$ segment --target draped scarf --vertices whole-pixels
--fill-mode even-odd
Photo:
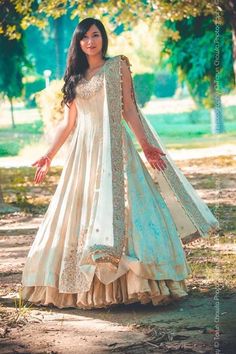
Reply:
[[[130,70],[131,65],[127,57],[123,55],[118,55],[109,60],[106,67],[105,74],[105,104],[107,108],[108,118],[106,127],[109,132],[104,138],[108,140],[104,142],[105,146],[109,146],[110,152],[110,157],[109,166],[103,166],[103,171],[110,167],[110,194],[112,197],[112,217],[110,221],[112,230],[106,238],[100,239],[91,235],[88,247],[90,255],[95,263],[104,263],[109,262],[114,264],[118,264],[121,257],[125,250],[126,235],[125,234],[125,196],[124,173],[124,145],[122,129],[122,108],[123,104],[122,95],[122,81],[121,62],[125,61]],[[158,172],[158,188],[171,211],[174,205],[178,204],[177,213],[186,216],[192,229],[191,233],[185,232],[180,219],[180,229],[184,231],[179,233],[183,243],[189,242],[200,237],[207,237],[210,232],[218,228],[218,222],[208,207],[202,200],[189,182],[173,161],[164,147],[159,137],[141,111],[138,105],[132,80],[132,96],[138,113],[138,117],[143,127],[148,142],[159,149],[167,155],[163,158],[167,166],[164,171]]]

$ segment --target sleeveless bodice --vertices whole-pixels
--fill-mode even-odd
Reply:
[[[101,70],[96,74],[89,80],[82,78],[79,82],[76,88],[76,96],[75,100],[77,108],[78,116],[78,125],[83,131],[88,138],[91,143],[91,138],[102,139],[103,127],[104,103],[104,96],[105,92],[104,81],[104,72],[105,71]]]

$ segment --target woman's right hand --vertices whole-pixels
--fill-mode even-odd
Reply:
[[[34,178],[34,182],[37,183],[41,183],[44,179],[49,169],[51,163],[51,159],[46,155],[37,160],[31,165],[37,167]]]
[[[165,153],[163,152],[158,148],[157,147],[150,144],[146,144],[143,148],[144,153],[148,161],[152,167],[153,168],[159,170],[157,171],[162,171],[166,168],[166,164],[163,158],[165,155]]]

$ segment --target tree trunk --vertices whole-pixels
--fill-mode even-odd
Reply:
[[[215,95],[215,99],[214,100],[215,106],[210,110],[211,122],[211,128],[212,134],[220,134],[225,132],[224,124],[223,111],[222,107],[221,96],[219,95]]]
[[[233,57],[234,61],[233,65],[234,71],[234,82],[236,85],[236,19],[235,17],[234,28],[232,33],[233,39]]]
[[[232,27],[233,49],[232,47],[234,62],[233,66],[234,70],[234,74],[235,84],[236,82],[236,4],[235,0],[229,0],[224,4],[227,14],[227,15],[230,21],[230,23]]]
[[[12,124],[12,128],[15,128],[16,127],[14,117],[13,103],[12,98],[9,98],[11,111],[11,116]]]
[[[56,60],[56,75],[57,79],[61,79],[63,75],[65,63],[64,43],[64,16],[61,16],[53,21],[54,26],[55,40]]]

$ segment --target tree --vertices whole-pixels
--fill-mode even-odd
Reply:
[[[118,34],[127,29],[130,29],[142,19],[147,23],[164,22],[168,20],[173,21],[180,21],[192,17],[199,18],[203,16],[210,16],[214,19],[214,24],[224,26],[224,22],[230,29],[233,40],[229,50],[234,56],[234,69],[236,78],[236,4],[234,0],[216,0],[212,1],[204,0],[183,0],[179,1],[173,0],[161,0],[151,1],[143,0],[139,1],[135,0],[126,0],[125,2],[116,0],[95,0],[76,2],[73,0],[60,0],[56,1],[52,0],[44,1],[32,0],[25,4],[24,0],[9,0],[9,3],[15,4],[16,9],[22,16],[21,26],[24,30],[31,24],[43,27],[47,21],[47,17],[52,17],[56,19],[64,15],[69,9],[71,12],[71,18],[92,16],[101,18],[108,19],[113,33]],[[11,17],[5,16],[9,25],[1,32],[8,36],[16,36],[20,34],[14,26]],[[0,23],[0,33],[1,31],[1,21]]]
[[[4,23],[4,19],[2,19],[4,13],[3,9],[8,12],[15,21],[15,25],[19,27],[18,29],[21,34],[20,39],[10,39],[5,36],[0,36],[0,73],[1,71],[0,80],[0,92],[3,97],[7,97],[10,101],[12,124],[13,129],[15,125],[13,110],[13,98],[21,97],[23,86],[22,80],[23,78],[23,69],[24,65],[29,67],[29,63],[26,58],[24,42],[23,32],[20,28],[21,15],[17,12],[16,12],[14,7],[9,1],[1,2],[0,9],[0,14],[3,25]],[[5,22],[5,28],[7,25]]]
[[[171,65],[173,71],[179,72],[181,78],[187,82],[191,94],[197,103],[211,109],[212,121],[212,133],[222,133],[224,129],[223,115],[222,111],[221,98],[222,93],[229,91],[234,86],[233,74],[232,39],[230,30],[226,23],[221,26],[221,33],[216,33],[214,23],[211,16],[200,16],[195,18],[193,17],[175,22],[167,21],[163,25],[169,32],[169,36],[164,42],[163,53],[164,60]],[[164,58],[167,53],[167,59]]]
[[[57,65],[56,66],[56,78],[58,79],[62,77],[63,75],[65,65],[64,56],[64,17],[66,16],[62,16],[58,18],[53,20],[54,32],[55,43],[56,61]]]
[[[21,25],[24,30],[31,25],[35,25],[42,28],[46,26],[48,17],[58,18],[64,15],[67,11],[71,11],[71,18],[80,17],[82,18],[90,16],[109,18],[110,22],[113,26],[114,30],[117,34],[125,29],[129,28],[141,20],[148,22],[156,22],[157,18],[179,20],[189,16],[198,16],[204,13],[206,15],[215,13],[218,8],[221,4],[220,0],[218,5],[216,1],[198,0],[184,0],[180,1],[172,0],[158,0],[154,1],[140,0],[126,0],[125,2],[117,0],[95,0],[75,2],[74,0],[54,0],[42,1],[32,0],[26,3],[24,0],[10,0],[8,1],[16,5],[16,9],[22,16]],[[9,25],[6,31],[6,36],[12,36],[17,35],[17,29],[14,29],[10,16],[8,19]]]
[[[125,2],[117,0],[95,0],[75,2],[74,0],[51,0],[45,1],[33,0],[26,2],[23,0],[8,0],[8,4],[13,4],[17,12],[22,16],[21,27],[24,30],[31,25],[34,25],[43,28],[47,25],[48,17],[56,19],[64,15],[69,12],[72,20],[76,17],[86,17],[91,16],[108,18],[113,27],[114,33],[118,33],[137,24],[139,20],[143,20],[147,23],[156,23],[167,20],[179,21],[190,16],[196,17],[202,15],[206,16],[210,15],[215,17],[215,22],[225,20],[230,24],[232,33],[233,41],[232,52],[233,50],[235,76],[236,78],[236,4],[235,0],[190,0],[183,0],[179,1],[173,0],[161,0],[151,1],[143,0],[139,1],[135,0],[126,0]],[[20,32],[18,28],[14,23],[14,19],[9,15],[3,6],[3,12],[4,16],[0,18],[0,34],[4,34],[10,38],[19,38]],[[1,18],[5,18],[6,25],[5,27]],[[0,0],[0,4],[6,2],[6,0]]]
[[[95,0],[75,2],[74,0],[50,0],[46,1],[32,0],[25,3],[25,0],[8,0],[7,2],[13,4],[18,12],[22,17],[21,26],[24,30],[32,24],[41,28],[47,26],[47,17],[58,18],[64,15],[69,11],[72,19],[79,17],[83,18],[90,16],[109,18],[111,24],[115,33],[118,33],[137,24],[139,20],[143,20],[147,23],[156,23],[167,20],[178,21],[189,17],[206,16],[210,15],[215,17],[215,21],[226,21],[230,24],[233,40],[232,50],[234,55],[234,60],[235,78],[236,76],[236,4],[235,0],[183,0],[179,1],[173,0],[158,0],[154,1],[140,0],[126,0],[125,2],[117,0]],[[3,7],[3,13],[7,26],[2,25],[2,19],[0,19],[0,33],[12,38],[19,37],[20,33],[19,29],[14,25],[14,20],[7,13]],[[2,2],[6,2],[6,0],[0,0]]]

